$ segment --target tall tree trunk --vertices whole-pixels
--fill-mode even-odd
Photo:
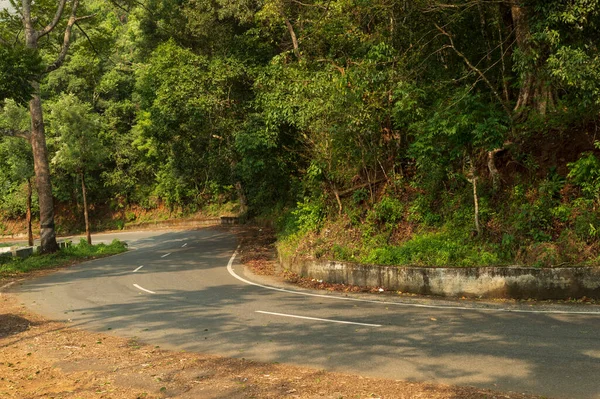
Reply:
[[[30,101],[29,106],[31,121],[30,139],[33,153],[35,175],[39,201],[40,213],[40,225],[41,253],[52,253],[58,250],[55,230],[53,198],[44,128],[42,106],[40,94],[40,86],[38,82],[31,82],[35,93]],[[22,0],[22,6],[21,13],[24,29],[26,47],[37,50],[39,39],[52,31],[57,25],[62,15],[67,0],[60,0],[55,14],[50,23],[38,32],[34,26],[36,19],[32,17],[31,12],[32,0]],[[63,59],[67,48],[63,45],[59,59]],[[73,15],[77,8],[78,0],[73,1]],[[65,34],[65,40],[69,39]],[[71,23],[68,28],[72,27]]]
[[[27,195],[27,206],[26,215],[27,225],[28,243],[29,247],[34,245],[33,233],[32,228],[32,187],[31,178],[28,178],[27,181],[28,188]]]
[[[235,186],[236,191],[239,199],[240,205],[240,216],[244,216],[247,213],[248,209],[248,205],[247,198],[243,189],[242,183],[240,181],[236,181]]]
[[[522,116],[529,109],[535,109],[540,115],[545,115],[547,111],[552,111],[554,108],[554,91],[549,84],[547,76],[543,73],[542,66],[545,61],[542,55],[538,55],[538,59],[532,61],[521,74],[520,81],[520,86],[516,104],[514,110],[517,117]],[[517,46],[524,57],[533,57],[534,52],[533,50],[529,19],[529,11],[526,7],[514,2],[511,6],[511,13],[515,36]],[[542,49],[536,49],[536,53],[543,54]]]
[[[33,154],[35,175],[39,201],[40,213],[40,227],[41,249],[41,253],[52,253],[58,251],[58,246],[56,238],[54,219],[54,209],[49,166],[43,119],[41,99],[39,93],[39,83],[33,84],[36,92],[29,104],[31,119],[31,142]]]
[[[87,196],[85,182],[84,173],[80,171],[80,175],[82,187],[83,204],[84,210],[84,216],[86,235],[88,244],[91,245],[92,243],[91,235],[90,231],[89,222],[88,211],[87,200]]]

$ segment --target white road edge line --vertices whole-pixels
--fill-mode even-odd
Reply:
[[[535,314],[552,314],[591,315],[600,316],[600,312],[583,312],[544,310],[528,310],[500,308],[476,308],[457,306],[448,306],[434,305],[416,304],[396,302],[381,301],[346,297],[342,297],[304,292],[296,291],[280,288],[268,286],[252,282],[240,276],[234,272],[232,265],[238,253],[240,246],[238,246],[228,262],[227,269],[231,276],[247,284],[270,290],[288,293],[291,294],[307,296],[323,298],[330,300],[341,300],[368,303],[406,307],[426,308],[431,309],[460,310],[486,312],[524,313]]]
[[[170,255],[171,255],[171,253],[167,253],[167,254],[161,256],[161,258],[164,258]]]
[[[133,271],[133,272],[137,272],[138,271],[145,266],[142,266],[144,265],[140,266]]]
[[[137,284],[133,284],[133,286],[142,291],[152,294],[156,294],[157,293],[146,289],[142,287]]]
[[[182,245],[182,248],[188,245],[189,244],[185,243]]]
[[[255,313],[259,313],[263,314],[279,316],[286,317],[302,319],[309,320],[329,322],[334,323],[345,324],[365,326],[374,327],[383,327],[379,324],[373,324],[356,322],[344,321],[329,319],[318,318],[287,314],[271,312],[261,311],[255,311]]]

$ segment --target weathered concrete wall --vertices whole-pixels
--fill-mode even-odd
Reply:
[[[280,255],[280,262],[283,267],[304,277],[319,279],[328,282],[364,286],[383,287],[389,290],[420,294],[454,297],[511,298],[520,299],[561,299],[586,297],[600,300],[600,267],[544,268],[520,267],[516,266],[508,267],[435,268],[367,265],[333,261],[287,259]]]
[[[14,257],[18,257],[24,259],[35,254],[39,254],[41,251],[41,246],[37,246],[29,247],[20,247],[14,246],[12,247],[4,248],[3,247],[4,251],[0,251],[0,256]],[[58,244],[61,249],[69,247],[73,244],[69,239],[65,241],[59,241]]]
[[[19,257],[23,259],[24,259],[34,254],[34,247],[22,247],[20,248],[15,248],[13,252],[13,256],[15,257]]]

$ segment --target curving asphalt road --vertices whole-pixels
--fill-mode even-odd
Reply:
[[[248,358],[268,362],[285,362],[333,370],[397,379],[467,385],[506,391],[524,392],[560,398],[600,399],[600,314],[544,313],[507,311],[479,308],[465,309],[423,300],[416,302],[384,302],[334,294],[322,294],[256,285],[256,277],[245,275],[243,268],[235,262],[236,238],[227,232],[213,229],[188,231],[132,232],[93,237],[96,242],[117,237],[128,242],[133,250],[121,255],[85,263],[23,284],[15,289],[25,305],[41,314],[70,323],[77,327],[131,337],[166,348]]]

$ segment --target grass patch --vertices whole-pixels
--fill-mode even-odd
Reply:
[[[111,244],[107,244],[88,245],[84,238],[78,245],[74,245],[70,247],[62,249],[53,254],[39,255],[34,255],[24,259],[8,257],[0,257],[0,278],[15,277],[32,271],[56,268],[69,265],[87,260],[118,254],[126,251],[127,247],[125,243],[115,239]]]

